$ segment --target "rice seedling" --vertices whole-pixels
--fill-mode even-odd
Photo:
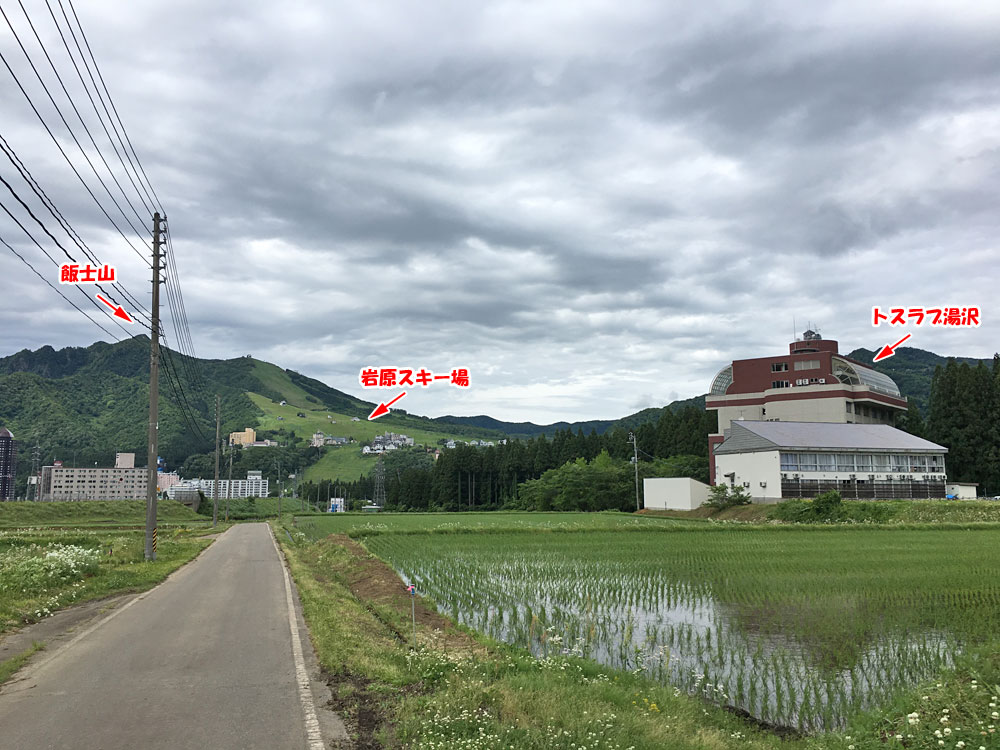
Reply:
[[[620,670],[640,672],[715,702],[744,710],[765,722],[810,731],[841,728],[852,714],[882,704],[898,691],[949,666],[964,647],[992,641],[1000,631],[1000,549],[991,530],[769,529],[684,530],[674,533],[592,530],[552,534],[529,529],[486,533],[361,533],[370,550],[394,566],[403,578],[459,622],[545,658],[557,653],[578,653]]]

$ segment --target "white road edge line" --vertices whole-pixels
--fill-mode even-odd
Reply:
[[[288,571],[285,564],[285,559],[278,546],[272,528],[267,524],[269,533],[281,566],[284,581],[297,685],[305,722],[308,746],[310,750],[324,750],[324,745],[315,706],[309,677],[305,666],[301,642],[296,620],[291,585]]]
[[[11,686],[32,679],[35,674],[40,671],[56,658],[67,652],[70,648],[141,600],[151,594],[173,578],[182,571],[187,570],[189,566],[200,558],[202,553],[209,548],[205,548],[194,558],[168,574],[165,578],[150,589],[135,594],[132,599],[88,627],[44,657],[26,666],[23,677],[15,676],[7,685]],[[11,690],[8,692],[20,692],[17,690]]]
[[[31,677],[17,678],[10,684],[15,685],[20,682],[29,680],[52,661],[66,652],[76,644],[142,599],[154,589],[137,594],[129,601],[106,616],[86,628],[67,642],[61,645],[47,656],[29,666]]]

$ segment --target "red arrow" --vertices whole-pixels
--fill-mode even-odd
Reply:
[[[404,391],[387,403],[380,403],[378,407],[369,415],[368,420],[373,420],[390,412],[389,407],[405,396],[406,392]]]
[[[877,362],[883,359],[893,356],[895,354],[894,350],[904,342],[910,338],[911,334],[907,334],[906,336],[896,343],[890,346],[885,346],[877,353],[873,359],[873,362]]]
[[[129,323],[133,323],[134,322],[131,317],[127,314],[121,306],[114,305],[98,293],[96,296],[99,300],[110,307],[114,310],[114,316],[122,319]]]

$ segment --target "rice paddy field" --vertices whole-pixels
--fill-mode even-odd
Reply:
[[[864,527],[716,527],[612,514],[489,514],[441,517],[402,514],[372,518],[349,516],[299,520],[298,529],[313,539],[327,533],[350,533],[451,618],[494,639],[523,647],[539,657],[571,652],[616,669],[641,674],[678,689],[745,712],[763,723],[810,733],[842,729],[857,714],[889,703],[897,694],[948,669],[963,651],[991,646],[1000,637],[1000,537],[994,528],[921,529]]]
[[[501,530],[576,531],[599,529],[627,529],[634,530],[684,527],[702,523],[696,520],[683,520],[666,518],[646,517],[616,512],[590,513],[544,512],[514,512],[444,513],[339,513],[295,518],[295,526],[311,539],[316,540],[331,534],[345,534],[355,537],[368,537],[384,533],[472,533],[480,531],[496,532]]]

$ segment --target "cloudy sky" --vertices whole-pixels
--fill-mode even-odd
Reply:
[[[716,371],[733,358],[780,353],[809,320],[846,350],[878,347],[911,332],[913,345],[946,354],[990,357],[1000,346],[994,301],[1000,271],[1000,4],[985,2],[676,2],[629,0],[546,2],[304,2],[76,0],[76,10],[145,170],[168,213],[195,353],[212,359],[251,354],[357,394],[361,366],[468,367],[473,385],[466,392],[440,385],[412,392],[399,406],[428,415],[485,413],[508,420],[611,418],[705,392]],[[148,304],[148,272],[75,177],[7,70],[0,65],[0,132],[98,257],[116,264],[126,287]],[[0,244],[0,356],[26,347],[80,345],[109,339]],[[0,19],[0,50],[84,178],[137,245],[43,92],[5,20]],[[980,328],[872,328],[872,306],[982,306]],[[101,149],[114,156],[78,81],[44,0],[24,0],[29,15]],[[98,161],[18,6],[3,9],[89,155]],[[53,282],[57,269],[1,211],[0,235]],[[36,211],[41,206],[1,154],[0,172]],[[0,200],[25,222],[31,221],[1,185]],[[34,233],[57,260],[59,249],[35,227]],[[62,24],[59,0],[48,0]]]

